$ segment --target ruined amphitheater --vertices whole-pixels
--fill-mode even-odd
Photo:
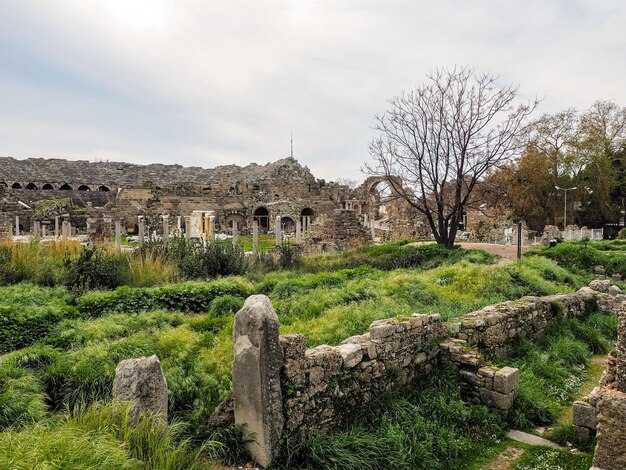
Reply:
[[[306,234],[306,240],[323,251],[341,249],[371,241],[372,236],[381,240],[419,237],[422,225],[406,203],[380,190],[386,184],[382,178],[369,178],[357,188],[316,178],[309,169],[291,157],[263,165],[253,164],[242,167],[231,165],[210,169],[159,164],[141,165],[117,162],[97,162],[34,158],[22,160],[6,157],[0,159],[0,232],[7,234],[39,234],[40,227],[47,227],[50,234],[59,220],[66,221],[74,234],[88,234],[90,227],[104,227],[105,237],[112,223],[119,221],[122,233],[137,234],[139,219],[157,227],[165,214],[176,231],[185,232],[185,218],[194,212],[212,213],[216,233],[230,234],[234,227],[241,234],[250,233],[255,220],[261,232],[273,232],[280,222],[281,230],[287,233],[295,231],[298,224]]]

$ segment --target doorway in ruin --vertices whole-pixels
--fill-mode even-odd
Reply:
[[[245,219],[242,215],[238,214],[231,214],[225,217],[225,221],[228,233],[233,234],[234,223],[236,220],[237,224],[237,229],[239,234],[245,228],[246,224]]]
[[[253,220],[258,222],[259,230],[266,233],[269,229],[269,212],[267,208],[263,207],[258,207],[254,212],[253,216]]]
[[[283,233],[294,233],[296,229],[296,225],[294,219],[288,216],[284,216],[282,217],[281,218],[281,229]]]
[[[301,212],[300,217],[301,227],[303,232],[306,232],[308,229],[313,220],[314,212],[311,208],[304,208]]]
[[[373,224],[374,228],[382,230],[390,230],[389,217],[389,205],[392,199],[392,189],[388,182],[381,180],[371,186],[369,191],[367,205],[368,205],[368,209],[367,213],[370,224]]]

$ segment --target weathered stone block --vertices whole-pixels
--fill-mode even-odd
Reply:
[[[168,392],[167,383],[158,358],[154,356],[121,361],[117,366],[113,386],[113,397],[121,401],[126,401],[132,404],[129,412],[132,423],[136,421],[141,414],[158,414],[167,424],[168,406]]]
[[[286,335],[283,335],[279,337],[280,342],[283,352],[285,358],[291,358],[296,359],[304,357],[306,349],[306,337],[300,334],[290,334]]]
[[[397,323],[393,323],[389,320],[379,320],[373,322],[370,327],[369,330],[372,339],[378,340],[389,337],[394,334],[397,330]]]
[[[494,380],[494,391],[504,394],[509,394],[517,390],[519,385],[519,369],[515,368],[508,367],[504,367],[495,373]]]
[[[278,452],[278,443],[284,427],[283,403],[280,381],[280,372],[283,365],[283,348],[279,339],[279,321],[268,297],[261,295],[255,295],[248,298],[243,307],[235,316],[234,329],[234,357],[232,378],[234,401],[235,423],[243,425],[244,435],[253,437],[246,440],[246,448],[254,460],[263,467],[269,466]]]
[[[603,470],[622,470],[626,468],[626,394],[613,391],[606,391],[599,403],[599,409],[597,429],[597,444],[593,461],[593,465]]]
[[[508,394],[503,394],[496,391],[491,391],[484,388],[480,388],[480,394],[481,402],[486,405],[492,407],[496,408],[503,411],[508,411],[512,406],[516,395],[512,393]]]
[[[592,429],[596,429],[597,423],[597,409],[592,406],[588,403],[581,401],[575,401],[573,404],[573,425]]]
[[[608,290],[609,295],[613,296],[617,296],[623,294],[622,290],[617,286],[613,285],[611,285]]]
[[[343,344],[337,347],[343,361],[343,368],[351,368],[357,365],[362,360],[363,356],[362,347],[358,344]]]
[[[591,289],[598,292],[608,293],[611,285],[610,280],[595,280],[590,282],[589,287]]]

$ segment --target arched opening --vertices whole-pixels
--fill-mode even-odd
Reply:
[[[22,189],[22,185],[18,182],[16,182],[12,184],[11,188],[14,189]]]
[[[237,189],[233,186],[231,186],[228,191],[228,194],[231,195],[236,195],[237,193]]]
[[[54,190],[54,188],[52,184],[48,183],[47,183],[43,185],[42,189],[45,190]]]
[[[81,185],[78,187],[78,191],[90,191],[90,188],[86,185]]]
[[[369,197],[367,202],[368,208],[367,214],[371,224],[377,229],[386,231],[390,230],[389,221],[389,204],[392,199],[392,189],[388,182],[381,180],[371,186],[369,193]]]
[[[225,217],[225,222],[229,233],[233,234],[234,223],[236,220],[237,224],[237,230],[239,234],[244,229],[246,224],[245,219],[242,215],[238,214],[231,214]]]
[[[296,226],[295,222],[292,217],[287,216],[283,216],[281,219],[281,230],[285,233],[291,233],[295,232],[296,228]]]
[[[102,192],[109,192],[110,190],[110,188],[104,185],[102,185],[97,188],[97,191]]]
[[[263,207],[259,207],[254,211],[253,220],[258,222],[259,229],[266,232],[269,228],[269,212],[267,208]]]
[[[7,183],[4,181],[0,181],[0,187],[4,187],[4,188],[8,187]]]
[[[314,213],[314,211],[310,208],[304,208],[301,212],[300,217],[301,227],[303,232],[307,231],[313,219]]]
[[[27,190],[37,190],[38,188],[36,184],[31,182],[27,184],[26,187]]]
[[[65,183],[61,186],[60,186],[59,190],[68,191],[69,191],[73,190],[71,186],[69,184]]]

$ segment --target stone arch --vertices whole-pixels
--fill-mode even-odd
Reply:
[[[0,181],[0,187],[2,187],[7,188],[8,186],[8,184],[4,181]]]
[[[89,186],[85,185],[81,185],[78,187],[78,191],[89,191],[91,190]]]
[[[26,188],[24,189],[31,190],[38,190],[38,188],[36,184],[32,182],[29,182],[26,186]]]
[[[44,190],[54,190],[54,189],[53,185],[49,183],[45,183],[42,188]]]
[[[109,187],[105,185],[102,185],[97,188],[97,191],[102,192],[109,192],[110,190],[110,188]]]
[[[256,208],[253,214],[253,220],[258,222],[259,226],[259,229],[265,231],[269,230],[269,210],[265,207],[261,206]]]
[[[67,183],[65,183],[59,187],[59,190],[68,191],[70,191],[74,189]]]
[[[22,185],[18,182],[14,182],[11,186],[12,189],[22,189]]]
[[[295,232],[296,228],[296,224],[294,219],[290,216],[282,216],[281,219],[281,230],[284,232]]]
[[[237,221],[237,226],[239,233],[246,225],[246,220],[244,216],[238,213],[231,213],[226,216],[224,220],[227,228],[229,232],[233,230],[233,221]]]

